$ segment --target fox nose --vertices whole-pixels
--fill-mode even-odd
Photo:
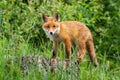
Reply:
[[[50,32],[51,35],[53,35],[53,32]]]

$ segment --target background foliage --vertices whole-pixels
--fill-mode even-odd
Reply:
[[[43,41],[46,41],[46,37],[42,29],[42,27],[41,14],[44,13],[50,16],[51,16],[55,13],[59,13],[61,20],[61,21],[70,20],[75,20],[80,21],[86,24],[91,30],[94,36],[95,43],[97,51],[100,54],[98,55],[103,55],[104,53],[108,53],[109,57],[120,59],[117,57],[119,56],[120,48],[119,43],[120,45],[120,36],[119,38],[120,30],[119,24],[120,26],[120,7],[118,3],[120,2],[119,0],[94,0],[93,1],[87,0],[79,0],[81,1],[73,0],[57,0],[59,1],[51,0],[52,1],[44,0],[29,0],[31,1],[26,0],[20,1],[22,0],[7,0],[9,1],[4,0],[0,2],[1,11],[0,12],[0,26],[1,24],[0,31],[0,36],[2,40],[3,38],[3,37],[9,40],[12,39],[13,39],[17,42],[22,42],[24,41],[31,42],[34,44],[40,44],[42,40]]]
[[[59,13],[61,21],[72,20],[80,21],[86,24],[90,29],[93,35],[94,39],[95,46],[98,58],[100,62],[104,62],[103,57],[106,57],[107,60],[111,61],[117,65],[110,64],[113,66],[111,67],[119,66],[120,58],[120,31],[120,4],[119,6],[120,0],[3,0],[1,1],[0,2],[0,36],[1,48],[3,47],[6,49],[0,49],[4,51],[5,54],[15,55],[24,52],[22,47],[27,46],[23,44],[25,44],[30,45],[36,48],[38,47],[40,51],[44,51],[47,46],[47,42],[49,41],[42,29],[42,23],[41,16],[44,12],[47,15],[51,16],[56,13]],[[5,48],[4,45],[8,45]],[[18,53],[17,50],[21,50]],[[1,50],[1,54],[3,54],[3,53]],[[2,44],[2,42],[4,43],[6,44]],[[31,51],[29,52],[33,52],[35,51]],[[51,49],[52,48],[48,49],[51,50]]]

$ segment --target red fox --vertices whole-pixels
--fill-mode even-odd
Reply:
[[[94,66],[97,66],[98,64],[98,60],[97,62],[94,46],[93,39],[92,35],[90,31],[86,25],[80,22],[76,21],[66,21],[60,22],[59,19],[59,15],[57,14],[53,16],[55,17],[49,17],[43,14],[42,16],[43,24],[43,29],[48,37],[54,42],[52,57],[52,59],[56,59],[57,54],[58,46],[60,42],[64,42],[65,46],[66,54],[65,64],[65,68],[67,68],[68,65],[71,58],[71,50],[72,44],[76,44],[74,45],[79,47],[78,51],[76,55],[76,62],[78,63],[82,61],[85,56],[86,52],[86,48],[89,53],[90,58],[91,60],[94,64]]]

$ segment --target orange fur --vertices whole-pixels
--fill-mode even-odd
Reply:
[[[87,26],[82,23],[77,21],[66,21],[60,22],[58,21],[59,19],[58,15],[54,16],[56,17],[48,17],[44,15],[42,16],[43,20],[44,24],[43,23],[43,28],[46,33],[54,43],[53,54],[52,58],[56,58],[57,54],[57,50],[59,43],[60,42],[64,42],[66,50],[66,60],[64,60],[68,63],[64,66],[67,66],[69,62],[69,61],[71,58],[71,45],[74,44],[79,47],[79,49],[76,56],[76,60],[78,63],[83,60],[86,54],[86,47],[88,51],[90,56],[91,61],[93,61],[95,66],[99,65],[98,64],[96,57],[95,51],[94,47],[93,38],[90,31]]]

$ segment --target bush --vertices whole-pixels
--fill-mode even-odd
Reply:
[[[75,20],[80,21],[86,24],[90,29],[91,30],[94,37],[94,39],[96,50],[99,56],[103,56],[105,52],[107,54],[109,58],[113,58],[116,60],[120,59],[116,56],[119,56],[120,54],[120,45],[119,47],[120,39],[120,35],[119,37],[120,31],[120,26],[119,28],[120,22],[120,7],[119,5],[120,1],[118,0],[93,0],[94,1],[86,0],[79,0],[81,1],[75,0],[71,1],[71,0],[56,0],[51,1],[45,0],[38,0],[31,2],[31,0],[30,1],[26,0],[21,1],[21,0],[4,0],[0,2],[1,11],[0,12],[0,37],[2,38],[4,37],[8,39],[12,39],[19,43],[20,42],[26,41],[33,44],[36,44],[37,46],[44,41],[47,41],[45,34],[42,29],[42,24],[41,17],[42,13],[44,13],[50,16],[51,16],[55,13],[59,13],[61,21],[70,20]]]

